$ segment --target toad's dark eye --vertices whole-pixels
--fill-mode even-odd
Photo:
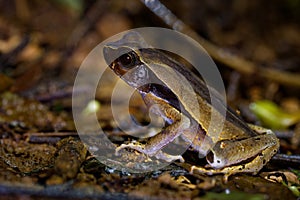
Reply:
[[[137,60],[136,56],[133,52],[129,52],[129,53],[124,54],[119,57],[118,60],[123,67],[127,68],[131,68],[135,66]]]

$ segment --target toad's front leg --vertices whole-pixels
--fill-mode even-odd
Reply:
[[[116,154],[122,149],[127,148],[134,149],[140,152],[150,156],[154,156],[158,159],[164,160],[168,162],[171,162],[175,160],[179,160],[182,162],[184,161],[181,155],[171,155],[164,152],[161,149],[171,142],[177,137],[182,134],[184,130],[188,129],[190,126],[190,120],[176,109],[167,103],[163,100],[156,97],[149,93],[144,98],[145,102],[149,105],[151,105],[151,110],[152,112],[161,116],[166,120],[173,122],[157,134],[149,139],[145,144],[137,143],[121,144],[116,150]]]

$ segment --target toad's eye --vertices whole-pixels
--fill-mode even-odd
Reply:
[[[119,63],[123,66],[122,67],[130,69],[131,68],[135,66],[137,61],[137,56],[134,52],[130,52],[125,54],[124,54],[119,57],[118,59]]]

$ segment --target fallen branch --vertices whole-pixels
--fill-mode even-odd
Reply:
[[[281,165],[286,167],[287,166],[293,168],[291,167],[299,168],[300,164],[300,155],[295,155],[279,154],[279,153],[277,154],[272,158],[270,162],[272,163],[276,163],[277,165]]]
[[[236,56],[204,39],[204,38],[200,36],[192,29],[179,19],[166,7],[158,0],[141,0],[141,2],[149,8],[153,12],[159,17],[169,26],[173,29],[189,36],[199,42],[208,53],[212,57],[219,62],[224,64],[229,67],[244,74],[258,76],[262,78],[282,84],[296,87],[300,87],[300,74],[287,72],[271,68],[265,68],[259,67],[253,63],[240,57]]]

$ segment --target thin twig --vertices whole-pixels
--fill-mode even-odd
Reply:
[[[300,155],[295,155],[279,154],[280,153],[276,154],[276,155],[272,157],[271,162],[274,162],[284,166],[293,167],[299,168],[300,164]]]
[[[26,141],[32,143],[45,143],[54,144],[58,142],[60,140],[65,137],[74,136],[78,136],[78,133],[76,132],[54,132],[48,133],[39,132],[35,133],[27,133],[23,135],[26,137]]]
[[[0,71],[2,72],[6,70],[7,66],[14,65],[15,65],[16,60],[15,58],[19,53],[25,49],[29,43],[31,38],[30,37],[29,35],[25,35],[21,40],[19,44],[13,49],[9,52],[5,54],[0,56]]]
[[[149,8],[153,12],[159,17],[169,26],[173,29],[180,32],[185,34],[191,37],[200,43],[208,53],[211,56],[216,60],[220,62],[233,69],[245,74],[258,76],[281,84],[291,86],[300,87],[300,74],[286,72],[272,68],[264,68],[256,66],[254,63],[237,56],[213,44],[197,34],[196,32],[184,23],[179,19],[166,7],[158,0],[141,0],[141,2]]]
[[[61,57],[60,62],[57,63],[58,69],[63,69],[59,66],[65,65],[64,64],[71,56],[74,52],[79,43],[82,39],[85,35],[86,36],[90,29],[94,26],[97,21],[97,20],[104,12],[107,7],[108,1],[95,1],[93,5],[92,5],[84,16],[84,17],[77,25],[70,36],[68,41],[66,43],[66,49]],[[60,73],[60,71],[57,72]]]
[[[48,133],[44,132],[38,132],[34,133],[25,133],[24,136],[28,137],[32,136],[41,137],[59,137],[74,136],[78,136],[78,133],[76,132],[52,132]]]

